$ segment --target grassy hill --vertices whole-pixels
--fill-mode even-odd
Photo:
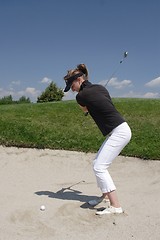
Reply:
[[[38,148],[62,149],[89,152],[96,152],[99,148],[104,139],[104,138],[90,116],[85,117],[84,115],[75,101],[64,101],[60,102],[35,104],[5,105],[0,105],[0,144],[7,146],[27,147]],[[160,160],[160,99],[113,99],[114,104],[129,124],[132,130],[132,140],[122,152],[121,155],[134,156],[146,159],[155,159]]]

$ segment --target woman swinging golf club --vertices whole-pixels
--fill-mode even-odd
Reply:
[[[108,198],[110,202],[110,206],[101,211],[96,212],[98,215],[114,213],[122,213],[123,211],[116,194],[116,188],[112,179],[108,171],[108,168],[114,159],[119,155],[122,150],[129,142],[131,138],[131,132],[130,128],[125,120],[116,109],[112,102],[110,95],[106,88],[102,86],[97,84],[93,84],[88,81],[88,72],[87,67],[83,64],[79,64],[75,69],[69,70],[67,74],[64,78],[66,85],[64,92],[69,91],[70,87],[74,91],[78,92],[76,99],[78,103],[84,111],[89,113],[95,122],[102,133],[106,138],[99,150],[93,162],[93,168],[96,178],[98,187],[101,189],[102,195],[101,197],[92,200],[88,202],[90,205],[95,206],[104,200]]]

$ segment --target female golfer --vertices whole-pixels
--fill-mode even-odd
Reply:
[[[95,122],[102,133],[106,138],[99,150],[93,162],[93,168],[96,178],[98,187],[101,188],[102,196],[96,199],[89,201],[90,205],[94,206],[106,199],[109,199],[110,203],[110,206],[101,211],[96,212],[98,215],[114,213],[122,213],[123,211],[118,200],[116,193],[116,188],[114,183],[108,171],[108,168],[114,159],[119,155],[123,148],[127,145],[131,138],[131,132],[130,128],[127,123],[124,119],[116,109],[112,102],[110,95],[106,88],[102,86],[97,84],[93,84],[88,81],[88,72],[87,67],[83,64],[79,64],[75,69],[69,70],[67,74],[64,78],[66,85],[64,92],[69,91],[70,87],[74,91],[78,92],[76,99],[78,103],[86,113],[89,113]]]

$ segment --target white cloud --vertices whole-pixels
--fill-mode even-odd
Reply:
[[[109,81],[108,86],[111,86],[117,89],[120,89],[132,86],[132,84],[131,80],[128,80],[118,81],[117,78],[113,78]]]
[[[144,98],[160,98],[160,94],[159,93],[155,93],[149,92],[145,94],[144,93]]]
[[[26,93],[33,95],[37,94],[37,92],[40,92],[35,89],[36,88],[27,87],[25,90]]]
[[[115,87],[113,88],[120,89],[128,87],[131,87],[132,85],[132,81],[130,80],[126,80],[118,81],[118,79],[116,78],[110,78],[112,79],[108,82],[108,86]],[[104,84],[106,84],[108,80],[104,80],[98,83],[104,86],[106,85]]]
[[[26,89],[19,91],[13,90],[15,89],[5,90],[7,89],[0,88],[0,98],[3,98],[1,97],[12,95],[12,96],[14,100],[18,100],[20,97],[25,96],[30,98],[31,100],[31,101],[35,102],[36,101],[38,96],[40,95],[41,91],[38,90],[34,88],[28,87]]]
[[[160,98],[160,93],[155,93],[151,92],[143,93],[131,91],[127,92],[129,93],[124,94],[121,96],[120,97],[135,98]]]
[[[77,92],[73,93],[75,92],[69,91],[67,92],[66,93],[65,91],[64,96],[62,100],[74,100],[77,94]]]
[[[46,77],[44,77],[41,81],[41,83],[51,83],[52,81],[52,80]]]
[[[11,84],[16,85],[20,85],[21,82],[19,81],[12,81]]]
[[[7,90],[6,90],[2,88],[0,88],[0,98],[3,98],[1,97],[12,95],[13,97],[14,91],[13,89]]]
[[[160,87],[160,77],[159,77],[155,79],[154,79],[149,82],[145,84],[145,86],[150,87]]]
[[[18,92],[16,92],[14,96],[17,97],[25,96],[31,98],[31,100],[36,101],[37,97],[40,95],[41,91],[34,88],[28,87],[26,89]]]

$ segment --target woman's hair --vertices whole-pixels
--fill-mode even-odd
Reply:
[[[71,77],[79,73],[83,73],[83,78],[86,80],[88,80],[88,72],[87,68],[85,64],[78,64],[76,68],[71,70],[69,70],[68,69],[67,74],[64,78],[64,80],[67,80]]]

